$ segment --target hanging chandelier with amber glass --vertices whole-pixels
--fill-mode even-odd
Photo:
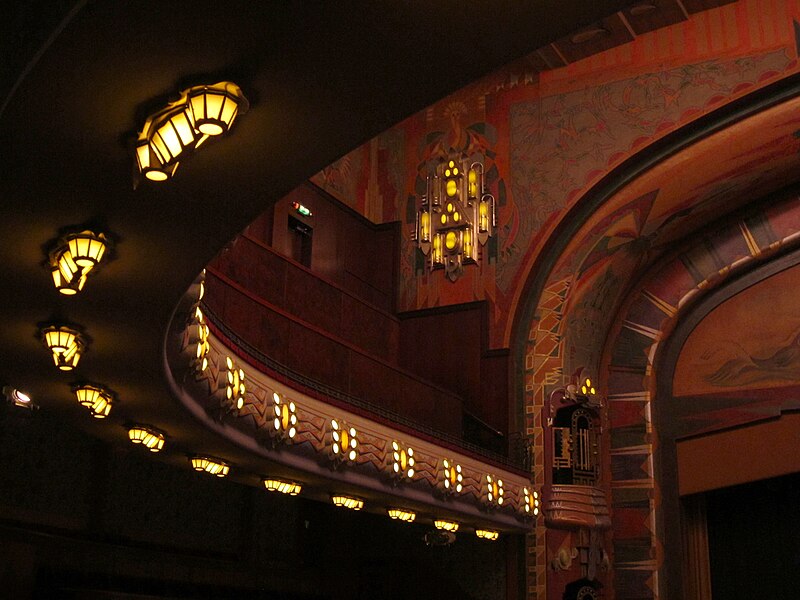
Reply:
[[[444,269],[447,277],[454,282],[463,274],[464,265],[477,264],[479,257],[479,250],[496,231],[495,198],[485,190],[483,163],[479,160],[462,156],[452,155],[434,166],[427,177],[425,194],[421,200],[416,222],[415,237],[418,247],[426,257],[430,270]]]

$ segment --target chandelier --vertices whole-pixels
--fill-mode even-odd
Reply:
[[[415,239],[419,248],[427,258],[430,270],[445,269],[446,276],[454,282],[462,275],[464,264],[476,264],[479,257],[478,246],[484,246],[496,229],[495,198],[484,190],[484,166],[478,159],[452,155],[445,160],[439,162],[427,177],[426,192],[421,200],[416,222]]]

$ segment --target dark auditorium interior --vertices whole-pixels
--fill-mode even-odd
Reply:
[[[20,0],[7,8],[0,38],[0,287],[0,597],[13,599],[168,600],[222,599],[684,600],[794,598],[800,583],[800,273],[800,3],[793,0],[542,0],[538,2],[410,2]]]

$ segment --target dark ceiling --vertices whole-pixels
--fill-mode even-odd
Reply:
[[[163,339],[173,308],[194,277],[224,244],[276,200],[322,167],[409,115],[493,69],[609,15],[629,3],[620,1],[511,3],[415,2],[162,2],[139,0],[132,2],[19,2],[8,21],[0,132],[3,173],[0,183],[0,283],[5,292],[0,307],[0,383],[24,389],[44,408],[99,437],[124,443],[123,423],[129,419],[160,426],[185,450],[201,444],[212,453],[236,452],[194,423],[169,395],[163,377]],[[252,106],[230,135],[182,164],[177,177],[163,185],[146,183],[133,190],[131,143],[147,112],[189,85],[232,79],[242,87]],[[44,265],[46,245],[63,227],[96,222],[117,239],[113,257],[75,298],[58,295]],[[92,342],[76,373],[58,372],[37,336],[37,324],[54,318],[82,325]],[[110,420],[96,421],[76,403],[68,385],[81,379],[105,384],[120,394]]]

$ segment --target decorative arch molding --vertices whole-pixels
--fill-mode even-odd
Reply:
[[[654,402],[670,392],[671,385],[662,378],[671,374],[678,346],[696,323],[715,306],[748,285],[800,261],[800,252],[787,253],[800,245],[800,196],[795,189],[776,202],[762,202],[759,208],[701,236],[696,244],[652,269],[627,297],[613,327],[603,364],[603,372],[607,374],[613,544],[614,556],[626,558],[615,562],[615,586],[618,599],[634,597],[659,582],[662,590],[673,589],[680,580],[680,564],[664,564],[664,548],[671,549],[672,556],[681,547],[677,527],[666,527],[667,515],[677,523],[678,505],[674,443],[662,403]],[[677,330],[680,334],[673,343],[671,337]],[[658,597],[658,589],[652,589],[653,597]]]
[[[681,315],[694,295],[702,295],[733,273],[760,263],[794,244],[800,227],[797,198],[793,196],[776,205],[730,223],[709,236],[712,250],[701,245],[687,253],[689,275],[682,279],[678,274],[681,260],[660,261],[664,266],[652,271],[655,260],[644,246],[625,277],[615,282],[616,304],[602,307],[602,326],[593,332],[594,347],[578,357],[568,345],[579,341],[564,328],[574,308],[569,295],[577,280],[559,276],[566,266],[578,272],[587,255],[577,256],[574,248],[591,237],[593,228],[612,225],[619,216],[610,206],[613,198],[664,163],[727,128],[780,107],[793,105],[800,94],[800,76],[793,75],[734,101],[696,119],[691,125],[664,136],[610,172],[564,215],[530,270],[520,308],[516,313],[512,336],[512,354],[517,358],[513,389],[523,401],[518,406],[517,419],[528,437],[534,440],[533,479],[538,486],[546,484],[542,407],[551,389],[562,384],[566,373],[580,363],[593,368],[600,364],[606,340],[614,339],[606,365],[638,336],[648,340],[648,352],[638,355],[635,371],[623,366],[601,378],[601,387],[616,395],[614,408],[609,408],[612,436],[612,459],[606,466],[605,484],[611,484],[614,513],[634,522],[637,535],[616,543],[621,561],[615,564],[614,586],[618,597],[659,597],[659,589],[668,589],[658,576],[663,559],[656,530],[652,434],[649,388],[627,390],[631,383],[651,374],[652,360],[664,333],[656,328],[631,329],[627,325],[637,323],[638,310],[652,319],[655,310],[657,325]],[[687,289],[677,300],[663,302],[664,298],[638,285],[632,292],[632,284],[644,272],[670,274],[674,271],[676,289]],[[538,581],[544,581],[545,529],[540,525],[528,541],[536,560],[528,568]],[[734,192],[739,198],[763,197],[756,182]],[[620,321],[623,333],[610,327],[621,306],[625,316]],[[716,215],[706,214],[706,219],[693,223],[695,229],[715,220]],[[627,479],[632,464],[641,471],[641,477]],[[595,298],[603,298],[603,288],[591,290]],[[680,238],[677,228],[670,233],[672,240]],[[786,161],[794,161],[793,153],[786,153]],[[786,170],[786,183],[793,176]],[[642,204],[650,200],[642,195]]]

